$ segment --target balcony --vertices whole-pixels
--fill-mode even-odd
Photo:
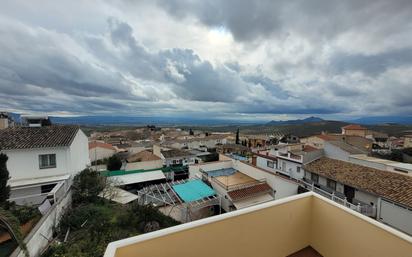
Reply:
[[[217,256],[234,257],[249,256],[272,257],[297,256],[302,249],[313,249],[323,256],[350,257],[372,256],[376,257],[399,256],[409,256],[412,251],[412,238],[385,225],[379,223],[356,212],[341,206],[330,200],[312,192],[302,194],[262,204],[225,214],[208,218],[166,229],[110,243],[107,248],[104,257],[190,257],[194,256],[201,257]]]

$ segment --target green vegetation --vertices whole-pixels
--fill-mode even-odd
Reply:
[[[120,170],[121,166],[122,166],[122,162],[118,156],[116,155],[112,155],[114,156],[109,157],[107,164],[107,169],[110,171],[116,170]]]
[[[139,206],[137,203],[126,205],[117,204],[101,198],[97,196],[103,188],[105,184],[104,178],[98,176],[98,173],[90,170],[84,170],[74,178],[73,195],[74,199],[72,209],[67,212],[62,218],[58,228],[56,236],[61,243],[54,243],[43,255],[43,257],[94,257],[103,255],[108,243],[125,238],[158,229],[164,228],[179,224],[175,220],[162,214],[155,208],[148,206]],[[67,240],[65,240],[67,234]]]
[[[10,187],[7,183],[9,178],[9,173],[7,169],[7,165],[6,165],[8,158],[6,154],[0,153],[0,206],[4,207],[5,206],[7,205],[7,199],[9,199],[10,191]]]

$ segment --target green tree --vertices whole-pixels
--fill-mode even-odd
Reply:
[[[110,171],[116,170],[120,170],[121,166],[122,166],[122,162],[118,156],[116,155],[112,155],[108,160],[107,165],[107,169]]]
[[[7,165],[6,165],[8,158],[6,154],[0,153],[0,206],[5,206],[7,203],[7,199],[9,199],[10,193],[10,187],[7,183],[9,178],[9,173],[7,169]]]
[[[29,256],[26,246],[23,241],[23,236],[20,230],[20,225],[18,219],[11,213],[1,208],[0,209],[0,228],[8,232],[11,238],[15,241],[25,254],[26,257],[30,257]]]
[[[236,139],[235,143],[238,144],[240,144],[239,129],[238,127],[236,134]]]
[[[98,194],[105,188],[106,184],[105,178],[101,176],[98,172],[89,169],[85,169],[77,175],[75,177],[73,183],[73,201],[76,205],[76,203],[91,202],[95,202],[98,198]]]

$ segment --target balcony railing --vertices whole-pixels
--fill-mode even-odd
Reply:
[[[346,197],[342,197],[338,195],[333,192],[331,193],[321,189],[322,188],[315,187],[314,183],[308,183],[307,181],[301,180],[300,181],[304,188],[319,194],[333,201],[353,210],[370,217],[376,217],[376,207],[374,206],[369,205],[365,204],[360,204],[359,200],[357,205],[353,204],[348,201],[347,201]]]
[[[214,177],[213,177],[210,179],[228,192],[230,191],[242,189],[251,187],[257,185],[266,183],[266,179],[261,179],[249,182],[236,184],[231,185],[227,185],[220,181]]]

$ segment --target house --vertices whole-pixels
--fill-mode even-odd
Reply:
[[[272,172],[284,175],[297,180],[302,179],[304,175],[302,168],[303,164],[307,163],[323,156],[323,150],[315,148],[309,145],[299,144],[290,144],[288,145],[278,145],[274,146],[268,151],[258,151],[253,158],[252,162],[258,167]]]
[[[237,154],[242,156],[246,156],[250,151],[249,148],[243,145],[237,144],[227,144],[223,145],[218,145],[216,148],[216,152],[220,154],[228,154],[232,153]]]
[[[78,126],[68,126],[50,125],[52,126],[30,127],[17,127],[0,130],[0,151],[8,156],[7,166],[9,171],[10,177],[8,182],[11,187],[11,191],[10,200],[20,204],[39,204],[49,197],[50,192],[55,193],[60,187],[64,191],[69,189],[73,177],[79,172],[86,168],[90,164],[88,146],[88,139]]]
[[[405,135],[404,138],[403,147],[406,148],[411,148],[412,146],[412,135]]]
[[[237,160],[221,154],[219,157],[219,161],[192,165],[189,166],[189,178],[199,178],[211,185],[218,195],[222,197],[221,207],[226,211],[231,211],[244,208],[261,203],[297,194],[299,183],[278,174],[267,171],[245,162]]]
[[[371,256],[376,257],[401,256],[408,257],[412,251],[412,238],[374,220],[370,219],[319,195],[311,192],[289,197],[284,199],[272,201],[240,210],[169,228],[108,243],[104,257],[135,257],[137,252],[139,257],[165,256],[172,257],[203,257],[218,256],[233,257],[248,256],[271,257],[320,257],[324,256],[345,257],[351,256],[356,257]]]
[[[10,127],[12,127],[14,124],[12,117],[6,112],[0,112],[0,129],[4,129]]]
[[[323,190],[323,193],[331,193],[335,199],[339,199],[341,203],[358,205],[361,213],[365,214],[408,234],[412,235],[412,177],[395,172],[385,171],[343,161],[323,157],[304,166],[305,174],[304,180],[314,186],[311,190],[317,189]]]
[[[385,159],[377,158],[365,155],[366,154],[356,154],[354,155],[350,155],[348,161],[352,163],[358,164],[364,166],[373,168],[381,170],[393,172],[397,172],[402,174],[412,176],[412,164],[408,163],[399,162]]]
[[[117,151],[117,149],[110,144],[99,141],[93,141],[89,142],[89,153],[90,159],[92,162],[103,159],[108,158],[114,155]]]
[[[301,139],[301,142],[305,144],[305,145],[309,145],[319,149],[323,149],[324,147],[324,142],[333,140],[335,139],[331,136],[327,134],[319,134],[321,135],[316,135]]]
[[[347,161],[348,161],[350,156],[356,154],[367,154],[369,153],[365,151],[350,144],[346,143],[342,141],[326,141],[324,144],[324,152],[326,157],[338,160]]]
[[[178,149],[163,148],[159,147],[161,146],[153,145],[153,154],[159,157],[163,160],[163,165],[165,166],[182,165],[184,166],[195,163],[195,155],[191,154],[190,152]]]
[[[163,160],[158,156],[157,156],[151,152],[146,150],[130,155],[126,160],[126,165],[125,169],[126,171],[131,170],[142,170],[161,169],[163,166]]]
[[[342,127],[342,133],[343,135],[356,136],[365,137],[367,133],[367,128],[361,126],[356,124],[352,124]]]

